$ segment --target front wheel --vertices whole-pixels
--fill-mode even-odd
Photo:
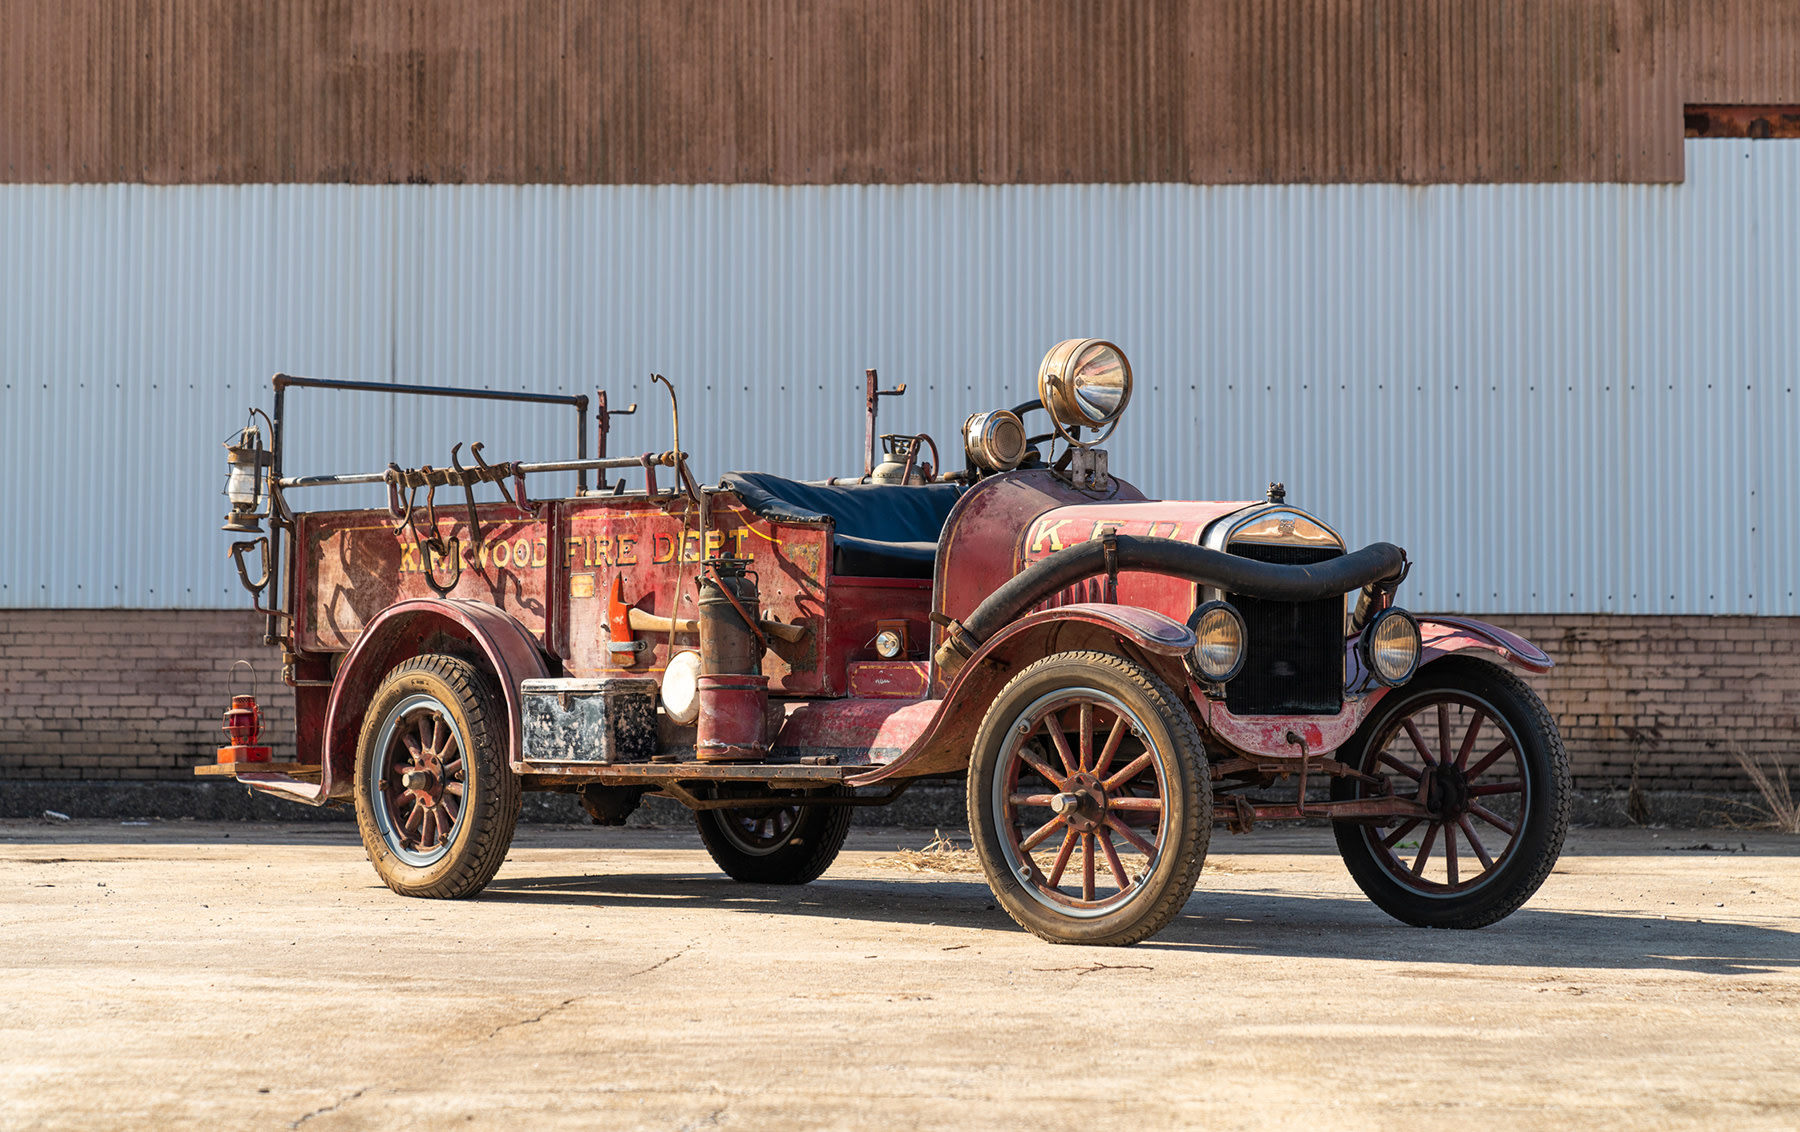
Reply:
[[[383,679],[367,711],[358,746],[354,788],[359,833],[377,873],[394,892],[417,897],[460,898],[477,894],[497,873],[509,849],[520,807],[520,783],[510,767],[505,747],[505,720],[496,691],[486,674],[461,658],[432,654],[406,660]]]
[[[724,872],[739,882],[785,885],[803,885],[817,878],[829,867],[845,842],[853,818],[850,807],[773,801],[733,808],[695,811],[696,826],[708,853]]]
[[[1422,927],[1479,928],[1507,917],[1535,893],[1558,859],[1567,829],[1570,791],[1567,759],[1557,726],[1538,697],[1514,674],[1482,660],[1453,657],[1430,664],[1407,684],[1386,694],[1345,749],[1344,761],[1385,785],[1349,778],[1333,779],[1333,800],[1397,796],[1422,803],[1428,815],[1384,824],[1341,822],[1333,826],[1341,855],[1360,888],[1377,905],[1402,922]]]
[[[1050,942],[1124,946],[1145,939],[1170,923],[1190,896],[1200,873],[1212,825],[1210,792],[1202,738],[1182,701],[1151,671],[1126,659],[1095,651],[1048,656],[1026,667],[998,694],[981,723],[968,773],[968,815],[976,850],[997,900],[1019,925]]]

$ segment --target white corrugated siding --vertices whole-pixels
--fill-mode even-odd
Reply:
[[[885,429],[929,429],[950,454],[967,413],[1028,399],[1039,355],[1061,336],[1116,338],[1134,359],[1139,392],[1111,448],[1114,468],[1155,495],[1255,498],[1272,478],[1356,542],[1396,540],[1417,560],[1406,601],[1417,608],[1499,611],[1800,614],[1800,218],[1800,142],[1690,141],[1685,185],[1440,186],[366,187],[0,186],[0,195],[0,606],[236,607],[244,602],[224,555],[221,449],[274,373],[575,392],[601,387],[644,410],[615,427],[614,452],[668,447],[666,403],[646,375],[668,373],[683,394],[683,440],[704,476],[746,467],[811,478],[860,468],[862,367],[912,391],[883,405]],[[491,459],[572,456],[573,411],[300,391],[290,393],[290,473],[447,462],[451,442],[485,440]]]

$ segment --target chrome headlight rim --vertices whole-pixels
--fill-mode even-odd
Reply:
[[[996,409],[972,415],[966,422],[963,429],[965,452],[970,462],[989,473],[1002,473],[1015,470],[1029,455],[1028,435],[1019,417],[1007,409]]]
[[[1196,636],[1196,643],[1184,656],[1184,662],[1191,676],[1203,683],[1223,685],[1240,675],[1246,663],[1248,654],[1247,626],[1241,613],[1227,601],[1213,600],[1196,607],[1187,620],[1188,627]],[[1201,660],[1207,641],[1202,635],[1202,624],[1214,614],[1225,615],[1235,626],[1238,644],[1236,656],[1229,667],[1208,669]]]
[[[1071,338],[1059,342],[1048,351],[1040,365],[1037,384],[1039,397],[1058,435],[1073,447],[1088,448],[1104,442],[1116,428],[1130,402],[1133,386],[1132,368],[1126,353],[1113,341],[1096,338]],[[1109,349],[1118,360],[1122,381],[1118,403],[1106,414],[1096,417],[1085,408],[1073,378],[1080,363],[1094,348]],[[1095,433],[1092,439],[1076,439],[1075,429],[1087,429]]]
[[[1410,681],[1417,672],[1423,658],[1422,636],[1416,617],[1400,607],[1390,607],[1379,612],[1364,629],[1359,644],[1360,659],[1366,672],[1378,683],[1386,687],[1398,687]],[[1412,645],[1412,655],[1409,665],[1397,675],[1382,669],[1376,662],[1376,643],[1380,629],[1391,624],[1401,624],[1408,628]]]

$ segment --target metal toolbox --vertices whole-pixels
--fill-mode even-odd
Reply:
[[[524,762],[535,764],[605,764],[649,762],[657,748],[657,682],[647,677],[573,679],[569,678],[533,679],[521,682]]]

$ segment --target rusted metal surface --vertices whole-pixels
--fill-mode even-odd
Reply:
[[[969,615],[999,582],[1016,574],[1024,566],[1030,528],[1035,520],[1056,507],[1097,501],[1069,486],[1046,470],[1029,470],[983,480],[965,493],[947,518],[940,539],[934,574],[932,611],[957,621]],[[1116,477],[1104,503],[1125,503],[1143,500],[1143,494]],[[931,648],[935,652],[941,642],[941,629],[934,624],[931,630]],[[940,674],[938,688],[943,689],[943,679]]]
[[[525,681],[522,685],[522,761],[536,769],[547,769],[543,764],[570,763],[622,763],[647,762],[657,753],[656,681],[645,678],[612,678],[604,679],[560,679]]]
[[[529,0],[343,5],[164,0],[133,6],[83,1],[0,7],[0,177],[19,182],[689,183],[1678,181],[1683,103],[1800,102],[1800,10],[1788,0],[1526,0],[1501,7],[1386,0],[1294,0],[1263,4],[1208,0],[1082,5],[966,0],[763,0],[718,6],[631,0],[548,9]]]
[[[1745,138],[1759,140],[1786,139],[1800,139],[1800,105],[1744,104],[1740,105],[1690,105],[1684,108],[1685,136],[1690,137],[1717,138]]]
[[[758,762],[766,758],[770,747],[767,733],[768,677],[760,674],[718,673],[698,676],[699,717],[695,748],[698,759],[705,762]]]
[[[930,664],[924,661],[897,660],[893,661],[853,661],[848,666],[849,694],[854,697],[868,697],[918,699],[928,695],[930,687]]]
[[[899,759],[936,720],[942,700],[910,700],[888,697],[834,699],[786,702],[785,719],[774,741],[774,754],[779,759],[830,758],[838,764],[862,768]]]
[[[1339,713],[1331,716],[1237,716],[1228,711],[1222,701],[1209,699],[1195,687],[1191,693],[1202,711],[1205,724],[1210,732],[1233,750],[1261,758],[1288,760],[1297,764],[1306,755],[1334,751],[1350,738],[1380,697],[1379,693],[1364,697],[1347,699]],[[1294,742],[1290,736],[1304,740],[1303,744]]]

